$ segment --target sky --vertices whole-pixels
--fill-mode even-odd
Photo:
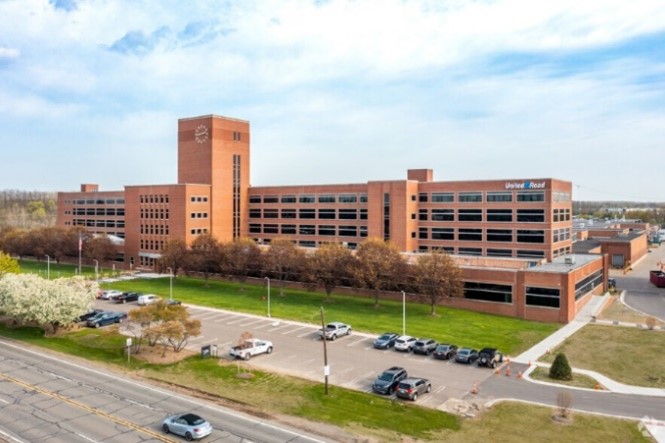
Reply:
[[[126,185],[177,183],[177,119],[214,114],[251,122],[251,184],[255,186],[360,183],[375,180],[404,180],[408,169],[433,169],[435,181],[448,181],[556,178],[573,182],[573,200],[665,201],[665,7],[660,0],[257,0],[230,1],[200,0],[0,0],[0,190],[77,191],[82,183],[98,183],[101,190],[120,190]]]

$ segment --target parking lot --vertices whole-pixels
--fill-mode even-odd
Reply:
[[[326,342],[330,372],[329,380],[330,384],[371,393],[372,381],[388,367],[397,366],[405,368],[411,376],[428,378],[432,383],[432,392],[419,398],[417,402],[422,405],[437,408],[450,398],[461,398],[470,392],[473,385],[495,375],[491,369],[461,364],[445,360],[437,360],[430,356],[387,350],[375,350],[371,344],[377,336],[353,331],[350,335]],[[257,368],[324,382],[323,342],[318,336],[318,326],[207,308],[188,306],[191,316],[200,320],[202,324],[202,335],[191,340],[187,348],[198,352],[204,345],[217,345],[219,357],[226,358],[230,348],[237,344],[243,332],[250,332],[254,337],[269,340],[274,343],[274,353],[254,357],[249,364]],[[136,303],[118,304],[98,299],[96,308],[127,311],[137,307]],[[342,321],[345,319],[326,319],[332,321]]]

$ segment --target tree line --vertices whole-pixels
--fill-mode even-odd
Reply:
[[[57,209],[57,193],[49,192],[10,190],[2,190],[0,193],[0,228],[7,227],[11,227],[29,229],[40,227],[52,226],[56,223]]]

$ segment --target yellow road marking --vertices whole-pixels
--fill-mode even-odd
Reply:
[[[59,394],[31,384],[22,381],[0,372],[0,379],[5,379],[16,384],[28,389],[30,389],[59,400],[78,408],[89,412],[93,414],[110,420],[121,425],[148,435],[160,441],[167,443],[172,443],[175,441],[159,433],[143,427],[110,414],[93,407],[80,403],[74,400]]]

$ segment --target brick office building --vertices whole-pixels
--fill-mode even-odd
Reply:
[[[255,239],[260,244],[267,244],[276,237],[289,237],[301,247],[313,248],[327,242],[339,242],[352,249],[369,236],[389,240],[405,253],[423,253],[440,250],[472,261],[463,266],[467,297],[463,300],[475,309],[549,321],[568,321],[585,301],[587,293],[601,291],[607,278],[602,256],[591,256],[580,261],[568,260],[564,272],[554,264],[572,252],[572,183],[551,178],[445,182],[434,180],[430,169],[408,169],[406,179],[350,184],[251,187],[249,183],[250,151],[249,122],[211,115],[178,120],[178,183],[170,185],[126,186],[124,191],[100,192],[95,185],[83,185],[79,193],[58,193],[58,226],[84,226],[91,232],[117,235],[124,238],[124,262],[127,267],[152,267],[168,239],[181,238],[189,244],[197,236],[208,232],[222,242],[244,237]],[[591,277],[594,282],[590,290],[580,295],[578,286]]]

